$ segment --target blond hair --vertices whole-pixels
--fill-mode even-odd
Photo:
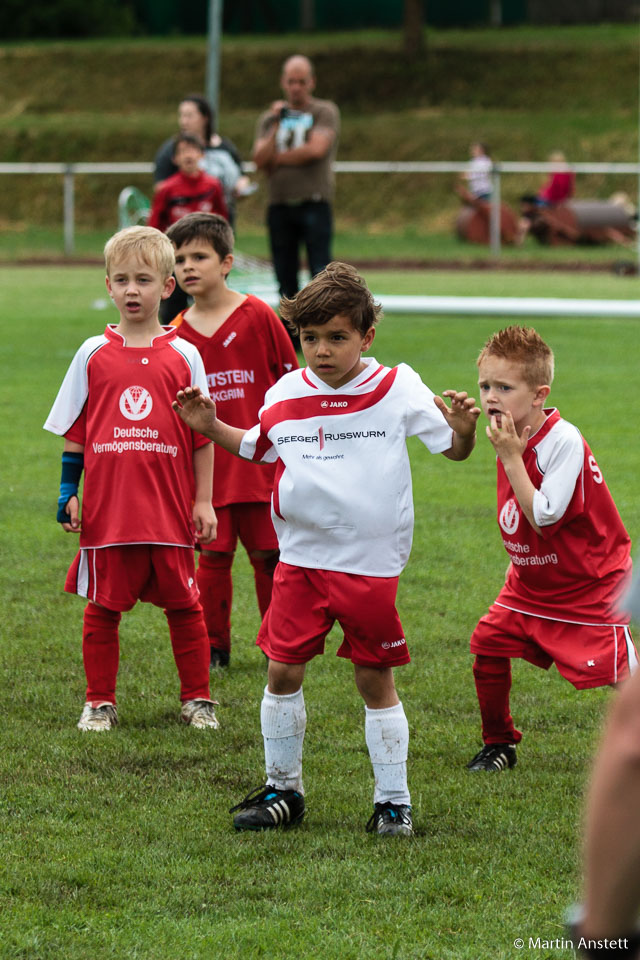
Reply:
[[[280,315],[292,329],[299,331],[306,326],[317,325],[324,325],[337,315],[348,317],[354,329],[363,335],[379,320],[382,312],[381,305],[375,302],[364,280],[352,265],[334,261],[318,274],[292,299],[282,298],[280,306]]]
[[[110,277],[114,265],[128,257],[136,257],[161,275],[163,280],[168,278],[173,272],[175,265],[175,255],[173,246],[165,234],[155,228],[143,226],[132,226],[119,231],[108,240],[104,249],[105,264],[107,273]]]
[[[554,374],[554,356],[551,349],[533,328],[512,325],[492,335],[481,350],[477,360],[478,367],[486,357],[493,356],[521,365],[525,382],[532,388],[544,385],[551,385]]]

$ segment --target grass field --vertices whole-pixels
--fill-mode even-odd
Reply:
[[[571,958],[570,949],[514,949],[515,938],[561,939],[563,909],[579,895],[579,826],[584,785],[610,693],[600,690],[579,694],[557,676],[519,663],[514,666],[513,714],[525,734],[518,767],[508,775],[472,778],[463,767],[481,740],[467,643],[469,633],[500,585],[506,562],[494,517],[494,463],[484,431],[469,462],[453,464],[412,442],[416,520],[415,548],[400,585],[399,606],[414,661],[396,677],[411,728],[410,777],[418,832],[413,842],[384,842],[363,832],[371,807],[372,779],[364,741],[363,711],[347,665],[333,656],[340,634],[331,634],[327,655],[311,664],[304,690],[309,718],[305,748],[306,820],[297,831],[268,835],[234,835],[227,809],[262,779],[259,707],[265,676],[262,656],[253,645],[258,621],[248,564],[242,555],[236,561],[232,667],[214,681],[222,729],[212,734],[179,727],[177,680],[162,612],[140,605],[123,619],[119,695],[121,726],[109,736],[80,735],[75,728],[84,693],[81,653],[82,602],[61,592],[75,544],[54,523],[61,443],[41,428],[68,363],[81,340],[100,331],[113,313],[90,308],[104,293],[101,268],[1,268],[0,307],[3,316],[1,401],[4,411],[0,666],[5,693],[0,767],[2,960],[85,960],[89,957],[147,960],[202,960],[212,957],[349,960],[493,960]],[[640,488],[634,414],[637,383],[638,328],[632,320],[545,319],[536,325],[556,352],[557,383],[551,398],[589,440],[632,537],[640,536]],[[408,359],[434,390],[475,387],[475,354],[498,323],[489,319],[388,317],[379,328],[374,355],[389,364]],[[459,276],[423,276],[424,292],[459,292]],[[534,296],[555,277],[520,276],[517,292]],[[494,293],[495,277],[474,275],[465,292]],[[580,296],[595,277],[565,279],[565,295]],[[624,296],[634,296],[637,282],[611,279]]]

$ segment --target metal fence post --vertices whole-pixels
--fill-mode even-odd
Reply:
[[[74,168],[73,164],[69,164],[65,166],[64,179],[63,201],[64,211],[64,252],[66,256],[72,255],[74,251],[74,213],[75,191]]]
[[[500,222],[501,202],[501,183],[500,168],[498,164],[494,164],[492,170],[492,192],[490,212],[490,243],[492,256],[498,259],[501,255],[501,226]]]

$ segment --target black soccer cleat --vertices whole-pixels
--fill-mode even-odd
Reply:
[[[273,786],[268,784],[259,787],[252,791],[238,804],[229,809],[230,814],[240,810],[233,819],[233,824],[236,830],[251,830],[258,831],[296,825],[302,820],[305,812],[305,804],[303,795],[294,790],[279,790]]]
[[[496,744],[485,744],[481,750],[477,753],[467,765],[467,769],[471,772],[501,772],[506,769],[512,768],[517,764],[516,748],[516,744],[504,743]]]
[[[373,813],[366,825],[366,832],[375,832],[382,836],[413,836],[412,810],[410,805],[400,805],[386,802],[375,804]]]
[[[230,662],[230,652],[228,651],[217,648],[212,645],[210,647],[210,669],[214,670],[217,669],[222,669],[228,667]]]

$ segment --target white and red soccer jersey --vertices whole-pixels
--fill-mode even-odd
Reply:
[[[620,593],[630,572],[630,540],[593,454],[576,427],[561,418],[557,410],[546,410],[547,420],[529,440],[523,458],[526,470],[536,490],[533,505],[534,518],[541,529],[541,536],[530,525],[519,505],[499,459],[497,463],[498,523],[511,564],[505,585],[495,602],[512,610],[543,617],[580,623],[625,623],[629,620],[617,610]]]
[[[218,417],[224,422],[235,427],[248,429],[255,424],[267,390],[286,373],[298,367],[296,353],[282,322],[268,305],[250,294],[211,337],[204,336],[191,327],[183,311],[173,322],[179,329],[180,336],[196,346],[203,360],[211,398],[216,402]],[[273,485],[274,466],[258,468],[216,446],[213,491],[213,506],[220,507],[233,503],[270,502]]]
[[[267,393],[258,424],[243,437],[239,455],[255,461],[277,462],[271,513],[279,540],[281,560],[291,565],[381,577],[398,576],[408,560],[414,527],[411,477],[406,438],[417,435],[433,454],[450,449],[453,433],[433,401],[434,394],[406,364],[390,369],[367,357],[364,371],[340,389],[331,388],[306,368],[286,375]]]
[[[171,403],[180,387],[197,384],[206,394],[207,385],[202,361],[195,347],[178,337],[174,327],[167,328],[146,348],[127,347],[116,325],[108,325],[104,335],[89,338],[77,352],[69,368],[44,428],[84,446],[81,548],[96,548],[120,544],[151,543],[193,547],[195,536],[191,513],[194,493],[193,450],[210,441],[191,431],[172,410]]]

